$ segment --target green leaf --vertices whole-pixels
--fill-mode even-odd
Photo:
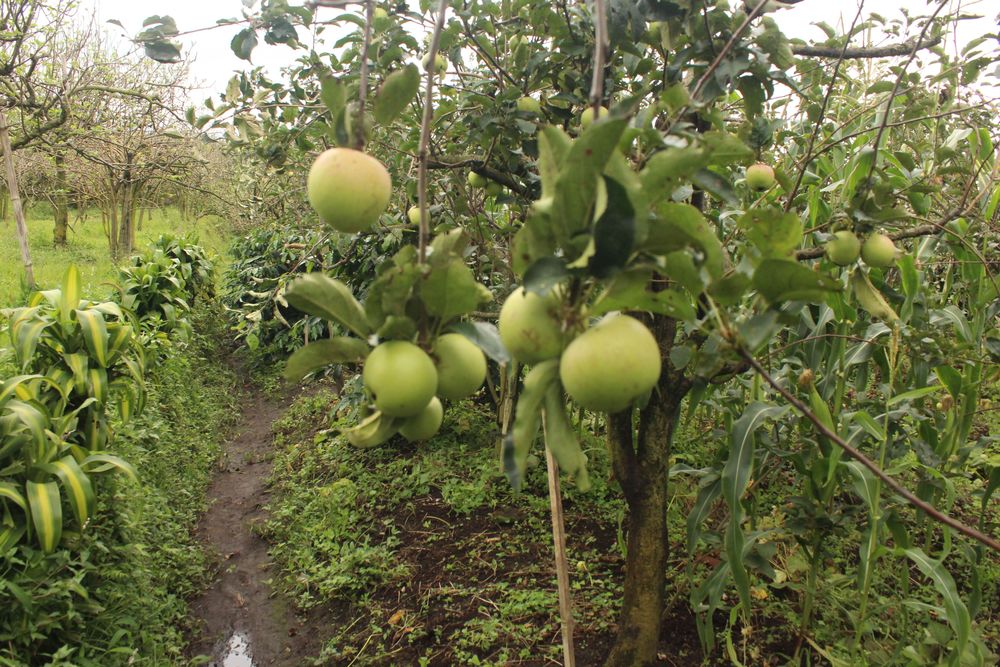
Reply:
[[[717,279],[722,276],[725,265],[725,255],[724,250],[714,230],[699,210],[691,205],[668,202],[658,205],[656,218],[650,221],[647,238],[641,248],[653,254],[667,254],[674,251],[693,247],[704,256],[702,264],[712,278]]]
[[[346,430],[344,434],[352,445],[361,448],[367,448],[374,447],[383,443],[396,434],[401,423],[402,419],[387,417],[380,412],[376,412],[366,418],[353,428]]]
[[[748,617],[751,613],[751,606],[749,578],[743,559],[745,541],[741,525],[744,514],[742,499],[753,472],[755,432],[770,418],[778,418],[788,411],[788,406],[773,406],[755,401],[746,409],[741,417],[733,424],[729,456],[722,472],[722,491],[730,510],[730,517],[725,539],[727,557],[742,603],[744,612]]]
[[[496,326],[490,323],[474,321],[476,322],[459,322],[452,325],[449,329],[464,336],[479,347],[488,357],[499,364],[505,364],[510,362],[511,356],[503,344]]]
[[[930,394],[939,392],[946,387],[942,385],[930,385],[898,394],[886,401],[886,406],[889,407],[899,403],[921,398]]]
[[[102,473],[114,470],[125,473],[131,480],[138,480],[138,476],[134,466],[118,456],[101,452],[95,452],[88,455],[80,464],[81,469],[88,473]]]
[[[15,356],[22,370],[27,369],[33,358],[35,350],[45,329],[52,325],[54,321],[39,314],[38,308],[24,308],[15,310],[12,316],[12,323],[10,327],[10,335],[14,348]]]
[[[102,314],[98,311],[91,309],[74,311],[90,355],[102,369],[107,366],[109,356],[108,341],[108,331]]]
[[[793,251],[800,246],[803,236],[803,227],[798,215],[790,212],[787,213],[775,207],[753,209],[740,218],[739,225],[747,232],[747,236],[750,240],[760,251],[764,257],[786,257],[792,255]]]
[[[956,644],[951,649],[953,655],[961,656],[969,640],[971,632],[971,621],[969,611],[959,595],[954,579],[940,561],[933,560],[919,548],[910,548],[902,551],[908,558],[916,564],[923,574],[932,580],[934,586],[943,599],[947,618],[950,625],[956,636]]]
[[[364,338],[372,332],[363,308],[345,284],[322,273],[308,273],[296,279],[290,284],[285,293],[285,298],[290,305],[301,311],[324,319],[338,322],[351,331]]]
[[[0,498],[4,498],[13,502],[23,510],[27,510],[27,501],[19,489],[15,484],[7,482],[0,482]]]
[[[233,52],[238,58],[245,60],[249,62],[251,58],[251,55],[258,42],[255,29],[252,27],[248,27],[237,33],[233,38],[230,45]]]
[[[588,263],[588,271],[597,278],[607,278],[623,269],[632,253],[636,228],[635,211],[624,187],[611,178],[604,177],[608,197],[606,209],[595,224],[593,235],[595,250]]]
[[[709,193],[730,206],[738,206],[740,201],[728,180],[716,173],[708,169],[700,169],[693,174],[690,181],[697,187]]]
[[[347,96],[346,87],[338,79],[331,76],[322,76],[320,80],[320,96],[322,101],[330,113],[332,118],[336,119],[337,117],[345,107]]]
[[[708,152],[710,164],[717,165],[743,164],[754,160],[754,152],[737,136],[729,133],[716,130],[712,130],[703,134],[701,138]]]
[[[179,45],[173,42],[165,40],[152,40],[143,42],[144,51],[146,56],[155,61],[167,64],[173,64],[181,62],[182,58]]]
[[[566,258],[570,261],[576,259],[586,244],[577,236],[590,229],[593,218],[597,194],[597,183],[609,158],[616,148],[618,140],[627,123],[624,119],[602,119],[595,122],[575,140],[567,153],[556,183],[553,205],[550,213],[557,241],[567,252]]]
[[[328,339],[317,340],[295,351],[287,361],[284,377],[290,381],[298,381],[311,372],[329,365],[337,363],[352,363],[362,361],[368,352],[369,347],[365,341],[359,339],[347,337],[337,337]]]
[[[390,123],[409,105],[419,90],[420,76],[418,68],[412,63],[403,68],[389,75],[382,85],[375,99],[373,113],[377,122],[384,124]]]
[[[428,312],[444,321],[472,312],[479,304],[483,295],[471,270],[462,259],[456,257],[444,263],[434,263],[420,285],[420,296]]]
[[[753,284],[756,290],[770,303],[796,300],[814,302],[820,302],[824,300],[826,292],[836,292],[842,289],[841,282],[827,275],[816,272],[792,260],[778,259],[764,259],[754,273]]]
[[[668,289],[655,292],[651,290],[652,271],[645,269],[634,269],[618,274],[607,289],[599,297],[590,310],[590,316],[596,316],[617,310],[646,311],[669,316],[679,320],[692,321],[697,317],[694,306],[689,298],[676,290]]]
[[[539,135],[539,150],[538,167],[542,188],[542,199],[546,199],[555,195],[556,187],[560,171],[572,144],[571,138],[559,126],[546,126]]]
[[[67,493],[67,497],[78,523],[81,527],[85,526],[93,511],[95,503],[95,495],[89,478],[83,471],[72,456],[66,456],[59,460],[49,464],[37,466],[42,470],[58,477]]]
[[[33,524],[39,544],[46,553],[50,553],[54,551],[60,541],[62,532],[62,515],[59,488],[56,482],[39,483],[28,480],[26,483],[27,499]]]
[[[643,189],[649,198],[651,202],[669,198],[673,191],[682,180],[687,180],[696,172],[708,164],[709,158],[707,153],[701,146],[693,145],[685,148],[670,147],[653,155],[648,161],[640,173]]]
[[[528,291],[540,294],[548,293],[557,285],[570,276],[570,272],[564,260],[558,257],[541,257],[524,272],[523,287]]]
[[[531,446],[538,434],[541,418],[541,409],[550,386],[558,383],[558,360],[552,359],[535,365],[525,378],[522,391],[518,398],[513,426],[504,441],[502,455],[504,472],[513,488],[518,491],[523,481],[528,457]]]
[[[544,417],[543,421],[545,442],[562,471],[574,477],[581,491],[589,491],[590,485],[586,467],[587,457],[583,452],[575,430],[566,413],[566,403],[561,384],[553,381],[549,386],[545,396],[543,410]]]

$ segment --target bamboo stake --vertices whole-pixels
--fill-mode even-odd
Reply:
[[[6,170],[6,179],[16,222],[16,228],[21,255],[25,270],[26,281],[29,289],[34,290],[36,286],[33,271],[33,266],[28,241],[28,235],[20,196],[17,181],[6,113],[3,109],[0,109],[0,147],[3,151]]]
[[[564,667],[575,667],[574,626],[572,611],[572,595],[570,589],[565,537],[564,516],[561,495],[558,468],[551,452],[546,445],[545,452],[546,458],[552,527],[555,555],[564,660]],[[543,412],[543,433],[545,429],[545,417]]]

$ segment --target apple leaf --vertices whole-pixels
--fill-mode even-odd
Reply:
[[[741,217],[739,224],[747,233],[748,238],[760,251],[764,257],[788,257],[800,245],[803,237],[803,227],[798,215],[791,212],[784,212],[779,208],[769,207],[751,210]]]
[[[232,50],[237,57],[244,60],[250,61],[252,52],[257,45],[258,41],[255,30],[251,27],[242,30],[235,35],[232,40],[230,45]]]
[[[413,63],[387,76],[374,101],[374,116],[377,122],[384,124],[390,123],[410,104],[419,90],[420,76],[418,68]]]
[[[444,321],[466,314],[474,310],[482,300],[482,294],[471,270],[460,258],[455,257],[448,261],[432,267],[430,271],[425,277],[420,287],[420,296],[428,312]]]
[[[309,273],[294,280],[285,292],[285,298],[291,306],[303,312],[328,320],[336,321],[363,338],[371,334],[371,328],[361,304],[356,300],[348,287],[341,282],[322,273]]]
[[[510,354],[500,339],[497,327],[490,323],[478,322],[459,322],[449,327],[451,331],[461,334],[476,345],[492,360],[501,364],[510,362],[511,358]]]
[[[595,246],[594,253],[589,259],[588,268],[591,274],[598,278],[606,278],[622,270],[632,253],[635,234],[635,212],[624,187],[613,179],[604,177],[608,197],[606,209],[595,224],[593,236]]]
[[[657,208],[657,218],[649,222],[648,236],[642,248],[655,254],[665,254],[690,247],[700,250],[704,256],[703,265],[714,279],[721,277],[725,264],[725,258],[722,246],[714,231],[700,211],[692,205],[669,202],[660,204]]]
[[[357,338],[345,337],[317,340],[295,351],[288,360],[284,374],[285,378],[291,381],[298,381],[311,372],[331,364],[358,362],[364,359],[369,348],[366,342]]]
[[[553,287],[570,275],[569,271],[564,260],[560,258],[551,256],[542,258],[532,264],[524,274],[524,288],[528,291],[540,294],[546,293]]]
[[[670,289],[655,292],[650,290],[652,272],[648,269],[620,272],[606,291],[602,293],[590,310],[590,315],[595,316],[617,310],[646,311],[669,316],[677,319],[691,321],[695,319],[696,312],[691,300],[679,291]]]
[[[841,291],[842,287],[840,282],[828,275],[816,272],[792,260],[780,259],[765,259],[755,271],[753,277],[753,287],[770,303],[795,300],[819,302],[825,298],[825,293]]]

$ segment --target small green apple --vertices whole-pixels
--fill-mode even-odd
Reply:
[[[365,362],[362,374],[363,384],[374,394],[376,408],[388,417],[412,417],[424,410],[435,395],[437,388],[437,371],[431,358],[421,348],[407,341],[386,341],[372,350]]]
[[[414,416],[407,418],[399,428],[399,434],[411,442],[428,440],[438,432],[443,422],[443,408],[439,399],[435,395],[421,412]]]
[[[489,182],[487,178],[473,171],[470,171],[467,177],[467,182],[470,187],[478,189],[485,188]]]
[[[592,124],[595,119],[595,112],[593,106],[587,106],[583,111],[580,118],[581,126],[583,129],[587,129]],[[607,108],[600,106],[597,116],[598,119],[607,115],[609,112]]]
[[[900,253],[898,249],[894,244],[891,238],[881,233],[873,233],[865,241],[861,249],[861,257],[864,262],[871,267],[886,268],[891,267],[896,261]]]
[[[391,179],[383,164],[376,159],[362,152],[347,148],[331,148],[320,154],[313,163],[307,178],[307,197],[310,204],[324,222],[340,232],[355,233],[371,228],[388,206],[392,187]]]
[[[436,74],[440,76],[446,73],[448,65],[448,61],[441,53],[437,53],[435,59],[435,65],[434,69]],[[429,69],[430,58],[430,54],[426,53],[422,59],[422,65],[425,71]]]
[[[407,215],[410,222],[415,225],[419,225],[421,220],[421,212],[419,206],[414,205],[408,209]]]
[[[842,230],[834,233],[832,238],[825,244],[825,251],[828,258],[835,264],[842,266],[846,266],[855,263],[860,256],[861,244],[857,237],[853,232],[846,230]]]
[[[564,338],[557,315],[559,302],[555,295],[549,294],[544,296],[519,288],[507,298],[500,310],[498,326],[501,339],[507,349],[515,359],[528,365],[553,358],[559,355],[563,347]]]
[[[535,114],[539,114],[541,110],[540,102],[535,98],[528,96],[523,96],[517,100],[517,110],[524,113]]]
[[[775,174],[773,168],[766,164],[758,163],[750,166],[746,170],[746,181],[748,186],[755,190],[764,190],[773,186],[775,182]]]

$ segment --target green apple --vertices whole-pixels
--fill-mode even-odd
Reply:
[[[518,111],[531,114],[539,114],[541,110],[540,102],[535,98],[528,96],[522,96],[517,101],[517,107]]]
[[[489,181],[487,178],[473,171],[470,171],[467,177],[467,182],[470,187],[478,189],[484,188],[488,185]]]
[[[435,395],[437,388],[437,374],[433,361],[421,348],[407,341],[388,341],[381,344],[371,352],[365,362],[362,377],[364,385],[374,394],[376,408],[389,417],[411,417],[420,413]]]
[[[890,237],[880,233],[873,233],[865,241],[861,249],[861,257],[864,262],[871,267],[884,268],[890,267],[895,263],[900,253]]]
[[[307,176],[307,197],[310,204],[324,222],[338,231],[346,233],[356,233],[370,228],[387,208],[390,199],[392,186],[391,179],[383,164],[376,159],[362,152],[347,148],[333,148],[325,151],[316,158]]]
[[[582,111],[580,119],[582,129],[587,129],[592,124],[595,119],[595,112],[593,106],[588,106]],[[598,119],[607,115],[609,112],[607,108],[600,106],[597,116]]]
[[[442,75],[447,72],[448,63],[447,59],[440,53],[437,53],[435,59],[435,65],[434,70],[437,75]],[[422,65],[425,71],[429,69],[430,57],[430,53],[426,53],[422,59]]]
[[[492,197],[496,197],[503,193],[503,189],[502,185],[494,181],[489,181],[486,186],[485,190],[487,195]]]
[[[828,258],[835,264],[842,266],[846,266],[855,263],[860,256],[861,244],[857,237],[853,232],[846,230],[842,230],[834,233],[832,238],[825,244],[825,251]]]
[[[551,293],[544,296],[519,288],[510,295],[501,307],[498,324],[501,339],[510,354],[521,363],[532,364],[557,357],[563,349],[564,336],[557,316],[560,303],[557,297]]]
[[[431,353],[437,360],[438,389],[437,395],[442,398],[452,400],[462,399],[476,392],[482,385],[486,377],[487,367],[485,356],[479,347],[460,334],[450,333],[438,337]]]
[[[411,442],[428,440],[438,432],[443,422],[443,407],[438,397],[432,397],[430,401],[421,412],[414,416],[407,418],[399,428],[399,434]]]
[[[748,186],[755,190],[764,190],[773,186],[775,182],[775,174],[773,168],[766,164],[758,163],[750,166],[746,170],[746,181]]]
[[[576,338],[567,346],[560,359],[560,378],[567,393],[580,405],[590,410],[615,413],[625,409],[636,399],[652,389],[658,380],[661,372],[661,360],[659,347],[655,338],[648,328],[636,319],[626,315],[610,315]]]
[[[420,206],[414,205],[408,209],[407,214],[408,218],[411,223],[418,226],[421,220],[421,215]]]

